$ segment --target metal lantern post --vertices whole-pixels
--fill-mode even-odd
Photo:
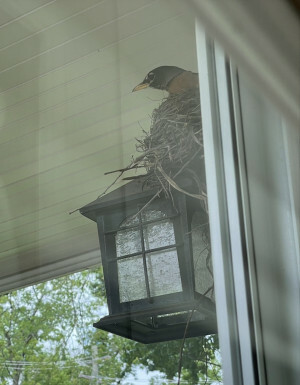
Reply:
[[[97,223],[107,298],[109,314],[93,325],[98,328],[144,343],[149,343],[182,338],[189,321],[186,337],[216,333],[215,305],[213,299],[213,280],[208,258],[209,251],[203,240],[201,228],[207,228],[207,215],[201,208],[199,201],[177,191],[172,191],[172,200],[158,195],[153,199],[157,191],[143,188],[142,181],[133,181],[81,208],[80,213]],[[197,224],[192,232],[193,220]]]

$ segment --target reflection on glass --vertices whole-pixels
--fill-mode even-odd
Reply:
[[[146,258],[147,262],[147,267],[149,280],[150,292],[151,296],[156,296],[168,294],[182,291],[182,287],[179,267],[178,260],[177,252],[176,248],[163,251],[155,252],[148,254]]]
[[[146,286],[144,272],[143,261],[142,256],[137,256],[124,259],[118,261],[118,273],[119,287],[120,301],[121,303],[134,300],[142,299],[147,297]]]

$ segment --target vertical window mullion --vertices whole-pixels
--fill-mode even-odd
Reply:
[[[232,265],[228,215],[226,197],[226,184],[224,171],[219,104],[217,90],[216,67],[215,54],[213,44],[208,39],[200,24],[196,24],[197,51],[199,68],[200,94],[201,105],[206,175],[211,241],[215,288],[218,328],[219,337],[222,359],[222,367],[224,384],[243,384],[242,369],[236,305]]]
[[[245,235],[244,222],[244,216],[241,199],[240,182],[238,167],[240,160],[237,153],[237,145],[235,131],[235,121],[232,107],[233,105],[233,98],[229,65],[226,61],[224,52],[218,47],[215,48],[217,90],[219,103],[220,125],[220,129],[222,142],[225,184],[226,192],[226,201],[228,213],[228,221],[231,250],[233,278],[239,338],[242,343],[240,347],[241,361],[243,373],[243,383],[246,385],[255,385],[258,380],[256,377],[257,372],[256,349],[253,349],[254,343],[252,304],[249,283],[248,262]]]
[[[143,262],[144,272],[146,287],[147,297],[150,303],[151,301],[152,303],[152,299],[151,297],[149,280],[147,264],[146,257],[145,245],[144,240],[144,234],[143,227],[142,216],[140,212],[138,216],[139,220],[139,227],[141,239],[142,250],[142,254]]]

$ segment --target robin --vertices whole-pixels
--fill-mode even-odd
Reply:
[[[199,83],[198,74],[183,69],[175,66],[161,66],[154,69],[147,74],[144,80],[133,89],[132,92],[138,91],[145,88],[149,87],[162,90],[165,90],[169,92],[169,94],[177,94],[185,92],[191,89],[199,88]]]

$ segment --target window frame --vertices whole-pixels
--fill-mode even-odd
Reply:
[[[212,248],[217,313],[219,339],[220,343],[224,384],[238,384],[253,385],[264,382],[259,382],[257,362],[257,350],[255,346],[254,318],[249,278],[246,261],[246,240],[250,237],[246,233],[244,215],[247,202],[242,200],[241,189],[245,181],[241,181],[238,166],[246,166],[237,161],[237,141],[236,132],[239,123],[234,112],[235,95],[232,86],[233,71],[223,51],[209,39],[199,23],[196,23],[196,29],[197,51],[198,55],[200,90],[207,188]],[[260,381],[264,376],[261,371]]]
[[[205,162],[213,265],[219,338],[222,360],[223,379],[225,385],[237,384],[250,385],[271,383],[280,385],[293,383],[298,377],[298,372],[300,333],[299,329],[300,313],[299,250],[299,169],[299,155],[300,131],[281,110],[276,109],[276,105],[261,88],[257,88],[250,78],[227,57],[222,49],[208,37],[201,25],[197,22],[196,30]]]

